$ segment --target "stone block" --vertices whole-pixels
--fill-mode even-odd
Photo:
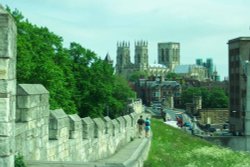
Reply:
[[[17,96],[17,107],[20,108],[29,108],[38,107],[40,104],[40,95],[30,95],[26,96]]]
[[[95,137],[100,137],[100,136],[105,134],[105,125],[104,121],[100,118],[95,118],[93,119],[95,126]]]
[[[125,127],[129,128],[132,127],[131,118],[129,115],[127,115],[123,116],[123,117],[125,121]]]
[[[83,139],[93,139],[94,137],[94,130],[95,126],[93,120],[89,117],[84,117],[86,118],[82,118],[82,123],[83,129],[82,127],[83,132],[82,135]]]
[[[125,130],[125,121],[123,117],[120,117],[116,118],[116,119],[120,125],[120,132],[126,131]]]
[[[105,133],[107,134],[114,135],[112,134],[113,130],[112,119],[111,121],[110,117],[107,116],[103,118],[105,125]]]
[[[1,122],[0,125],[0,136],[5,136],[5,137],[9,136],[13,136],[14,135],[13,131],[14,133],[15,127],[13,122]]]
[[[3,167],[14,167],[15,166],[14,163],[14,154],[9,156],[3,157],[1,157],[0,160],[0,166]]]
[[[76,114],[72,114],[74,115],[68,115],[70,122],[70,134],[69,138],[72,139],[79,137],[80,137],[80,136],[82,132],[82,121],[80,117]]]
[[[4,14],[1,10],[0,15],[0,57],[6,58],[10,58],[15,56],[16,54],[16,27],[13,19],[8,13],[4,12]]]
[[[38,107],[34,107],[32,108],[27,108],[19,109],[21,117],[21,121],[24,122],[26,122],[37,119],[38,113],[39,108]]]
[[[116,136],[120,131],[120,126],[119,122],[115,119],[112,120],[113,130],[113,136]]]
[[[0,79],[0,93],[2,94],[6,94],[15,95],[16,93],[16,80],[14,79],[10,80]]]
[[[136,114],[134,112],[128,115],[131,117],[131,121],[132,127],[135,127],[137,124]]]
[[[9,156],[15,152],[14,138],[10,137],[0,137],[0,157],[7,156]]]
[[[34,95],[39,95],[46,94],[48,95],[49,93],[48,91],[43,85],[39,84],[18,84],[17,89],[17,95],[21,96]],[[43,98],[47,97],[46,98],[49,96],[44,96]],[[44,100],[46,100],[45,98]]]
[[[81,118],[76,114],[71,114],[73,115],[68,115],[70,123],[70,130],[76,130],[80,129],[82,125]]]
[[[3,122],[9,122],[10,120],[10,98],[0,98],[0,123]]]
[[[65,112],[61,109],[57,109],[55,110],[51,110],[50,113],[50,118],[49,129],[60,129],[67,126],[68,128],[69,126],[69,121],[68,117]]]
[[[1,58],[0,61],[0,79],[11,80],[13,80],[17,77],[15,76],[16,72],[15,69],[16,69],[15,65],[16,65],[15,59],[3,58],[5,59]]]

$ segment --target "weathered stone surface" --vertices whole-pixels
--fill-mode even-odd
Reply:
[[[42,85],[40,84],[19,84],[17,90],[17,95],[21,95],[19,96],[26,95],[36,95],[45,94],[49,94],[48,90]]]
[[[105,125],[104,121],[100,118],[94,118],[93,120],[95,124],[95,137],[100,137],[100,136],[105,134]]]
[[[78,138],[82,138],[82,123],[81,118],[76,114],[72,114],[74,115],[68,115],[70,123],[70,127],[69,131],[70,129],[69,134],[70,132],[69,136],[70,134],[69,138],[72,139]]]
[[[8,80],[0,79],[0,93],[2,94],[8,94],[15,95],[16,93],[16,80],[12,79]],[[9,95],[5,95],[7,96]]]
[[[127,115],[123,116],[123,117],[125,121],[125,127],[129,128],[132,127],[131,118],[129,115]]]
[[[55,109],[57,110],[52,110],[50,113],[49,131],[49,138],[52,139],[59,139],[61,137],[67,136],[69,133],[69,119],[68,117],[62,109]]]
[[[4,137],[9,136],[13,136],[14,134],[14,130],[13,132],[14,126],[15,125],[11,122],[0,122],[0,136],[6,136]]]
[[[116,136],[120,131],[120,126],[119,122],[115,119],[112,120],[113,130],[113,136]]]
[[[108,134],[113,135],[113,128],[112,119],[111,121],[110,117],[107,116],[103,118],[105,125],[105,133]]]
[[[128,115],[131,117],[131,121],[132,127],[135,127],[137,123],[136,114],[134,112]]]
[[[5,11],[1,9],[0,10],[0,57],[5,58],[10,58],[15,57],[16,49],[16,27],[13,18]]]
[[[125,121],[123,117],[120,117],[116,118],[116,119],[120,125],[120,129],[119,130],[120,132],[125,131]]]
[[[3,137],[5,138],[0,138],[0,157],[5,156],[9,156],[14,153],[14,149],[15,147],[14,142],[14,138],[10,137]]]
[[[95,126],[93,120],[89,117],[84,117],[86,118],[82,118],[83,132],[83,139],[93,139],[94,137],[95,130],[94,132],[94,130]]]

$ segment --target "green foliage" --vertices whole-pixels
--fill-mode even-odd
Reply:
[[[224,167],[245,166],[250,166],[250,156],[248,153],[240,152],[236,152],[231,150],[227,148],[223,148],[212,144],[206,141],[188,134],[179,129],[174,128],[169,126],[158,120],[152,118],[152,126],[153,136],[150,150],[148,158],[144,163],[144,167],[180,167],[184,166],[189,167],[212,167],[219,167],[226,166]]]
[[[8,8],[7,10],[11,13],[15,20],[17,25],[17,82],[20,83],[43,84],[50,93],[50,109],[63,108],[66,113],[77,113],[82,117],[88,116],[97,117],[107,115],[107,106],[112,117],[113,116],[118,116],[123,114],[127,99],[134,96],[127,83],[117,78],[114,74],[114,70],[109,64],[97,57],[95,53],[83,47],[79,44],[74,42],[71,43],[68,49],[63,47],[63,39],[47,29],[46,27],[39,27],[30,23],[28,20],[24,20],[23,15],[18,10],[12,11]],[[119,86],[122,88],[117,88]]]
[[[23,156],[19,154],[15,155],[15,167],[26,167],[26,166],[24,162]]]
[[[182,98],[182,102],[183,106],[187,103],[192,103],[193,97],[196,96],[202,96],[202,104],[203,108],[227,108],[228,106],[228,96],[226,96],[226,94],[223,89],[219,88],[214,88],[210,90],[208,90],[204,88],[192,87],[194,88],[189,88],[183,91],[181,96]]]
[[[176,80],[180,78],[178,75],[178,74],[170,72],[170,73],[167,74],[166,77],[167,80],[172,80],[170,81],[175,80]]]
[[[129,80],[130,81],[134,82],[141,78],[147,78],[148,76],[148,74],[144,71],[136,71],[134,72],[130,75]]]

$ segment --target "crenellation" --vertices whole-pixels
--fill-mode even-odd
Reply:
[[[95,128],[94,125],[95,127],[93,120],[89,117],[84,117],[86,118],[82,118],[83,134],[83,139],[93,139],[94,137],[94,132],[95,134],[94,129]]]
[[[112,120],[113,130],[113,136],[117,136],[117,135],[120,131],[120,125],[118,121],[116,120],[118,119],[114,119]]]
[[[105,133],[110,135],[114,135],[111,133],[113,132],[113,128],[112,119],[111,121],[110,117],[107,116],[103,118],[105,125]]]
[[[95,137],[97,138],[105,134],[105,125],[104,121],[100,118],[95,118],[93,119],[95,126]]]
[[[125,130],[125,121],[123,117],[121,116],[115,119],[118,121],[118,122],[120,126],[119,127],[119,132],[123,133]]]

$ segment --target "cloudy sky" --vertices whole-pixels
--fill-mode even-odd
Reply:
[[[141,40],[146,40],[149,44],[149,59],[151,64],[157,61],[157,42],[180,42],[181,46],[181,64],[194,64],[197,58],[201,58],[205,61],[208,58],[212,58],[217,70],[222,78],[228,75],[228,57],[227,44],[228,40],[241,36],[250,36],[250,1],[248,0],[153,0],[57,0],[0,0],[3,6],[7,5],[12,9],[17,8],[31,22],[39,26],[45,26],[58,35],[63,37],[65,46],[68,47],[70,42],[74,41],[95,52],[101,57],[104,57],[108,51],[112,59],[116,60],[116,45],[117,41],[129,41],[131,48],[131,60],[133,63],[134,51],[134,41]]]

